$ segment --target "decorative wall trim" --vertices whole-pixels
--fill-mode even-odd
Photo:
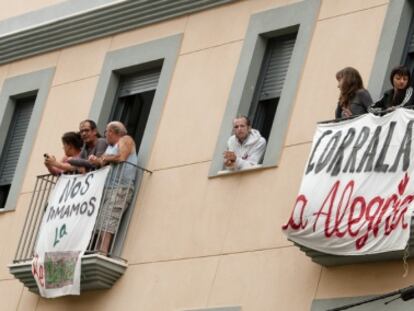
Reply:
[[[239,0],[177,0],[173,1],[157,0],[128,0],[103,7],[44,24],[0,37],[0,64],[50,51],[126,31],[187,14],[192,13],[216,6],[237,1]]]

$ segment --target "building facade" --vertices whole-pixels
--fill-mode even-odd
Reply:
[[[408,0],[152,0],[35,0],[29,1],[0,2],[0,290],[3,310],[69,310],[222,311],[323,310],[409,286],[414,282],[410,259],[403,260],[403,256],[375,256],[365,260],[338,260],[330,257],[322,264],[287,240],[281,229],[288,219],[294,204],[310,149],[317,122],[333,119],[338,96],[336,72],[347,65],[357,68],[375,101],[390,84],[388,76],[395,64],[407,64],[412,70],[414,1]],[[79,121],[93,118],[102,132],[110,120],[122,120],[138,145],[138,165],[152,172],[140,170],[133,204],[126,214],[115,242],[113,261],[123,267],[122,276],[108,286],[91,282],[79,296],[50,299],[41,298],[19,277],[16,253],[31,203],[36,193],[36,179],[47,172],[43,164],[43,153],[62,155],[60,137],[64,132],[78,129]],[[222,174],[223,153],[232,130],[232,119],[239,114],[248,115],[267,140],[267,149],[260,167],[239,172]],[[354,310],[411,310],[414,302],[398,300],[385,306],[379,301]],[[112,273],[107,260],[99,275]]]

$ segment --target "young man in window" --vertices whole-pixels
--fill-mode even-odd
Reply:
[[[240,170],[253,167],[260,163],[262,160],[266,146],[266,141],[257,130],[251,128],[251,124],[249,118],[245,116],[235,117],[233,121],[233,135],[228,139],[227,146],[227,151],[224,152],[224,165],[227,170]]]

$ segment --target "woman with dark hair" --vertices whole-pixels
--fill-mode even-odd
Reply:
[[[61,161],[57,161],[55,157],[48,154],[44,154],[45,159],[44,163],[50,173],[54,175],[58,175],[67,172],[72,172],[77,171],[77,168],[72,166],[67,162],[71,159],[79,157],[80,152],[83,144],[80,134],[77,132],[66,132],[61,138],[65,155]]]
[[[414,104],[413,88],[410,85],[410,81],[411,77],[409,69],[403,66],[396,66],[391,72],[390,77],[390,81],[393,87],[385,92],[381,99],[372,106],[373,111],[383,111],[392,110],[398,107],[406,107],[413,106]]]
[[[335,119],[340,119],[363,114],[368,112],[369,107],[371,106],[373,102],[371,97],[368,91],[364,88],[361,76],[357,70],[351,67],[346,67],[336,73],[336,78],[338,82],[338,87],[340,91],[339,99],[335,114]]]

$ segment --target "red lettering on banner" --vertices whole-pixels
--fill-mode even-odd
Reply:
[[[305,196],[303,195],[299,195],[296,200],[295,206],[293,210],[290,218],[287,224],[283,226],[282,225],[282,229],[286,229],[290,226],[294,229],[296,230],[301,228],[303,229],[307,226],[307,221],[304,221],[303,216],[305,208],[307,204],[307,200]],[[300,216],[299,223],[295,223],[294,219],[294,215],[295,211],[298,206],[301,208],[300,212]]]
[[[383,224],[383,236],[389,235],[398,228],[406,229],[409,225],[405,222],[404,218],[409,206],[414,199],[414,195],[410,194],[403,197],[410,177],[406,174],[399,183],[397,191],[388,198],[384,198],[378,195],[374,197],[369,201],[362,196],[353,197],[355,182],[352,180],[347,183],[342,191],[340,189],[341,182],[339,180],[334,183],[319,210],[313,213],[313,218],[312,231],[316,232],[318,228],[322,227],[326,238],[338,238],[351,237],[355,238],[355,247],[358,251],[365,246],[369,237],[379,238],[379,229]],[[305,195],[301,194],[297,199],[293,210],[289,220],[282,228],[283,230],[292,229],[297,231],[307,228],[308,222],[304,214],[308,201]],[[297,209],[299,210],[299,220],[295,216]]]
[[[34,260],[32,266],[32,273],[34,277],[38,279],[41,286],[43,287],[45,286],[44,281],[44,266],[38,263],[39,256],[37,254],[34,256]]]

